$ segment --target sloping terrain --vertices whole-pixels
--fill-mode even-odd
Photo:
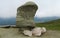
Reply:
[[[41,23],[36,23],[36,26],[42,27],[46,27],[47,29],[54,30],[60,30],[60,19],[56,20],[54,20],[49,22]]]
[[[60,31],[52,30],[54,31],[50,30],[47,30],[47,32],[41,36],[39,37],[32,36],[32,37],[25,36],[21,34],[18,32],[18,28],[0,28],[0,38],[60,38]]]
[[[52,21],[49,22],[41,23],[36,23],[36,26],[42,27],[46,27],[47,28],[47,32],[46,33],[39,37],[32,36],[32,37],[25,36],[19,33],[18,28],[0,28],[0,38],[60,38],[60,19]]]

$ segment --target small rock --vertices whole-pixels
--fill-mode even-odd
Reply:
[[[41,36],[41,30],[42,32],[41,27],[34,27],[36,28],[32,29],[32,34],[35,36]]]
[[[32,36],[32,31],[28,30],[24,30],[23,33],[23,34],[28,36]]]
[[[46,32],[46,28],[44,27],[42,27],[42,33],[45,33]]]
[[[36,27],[31,30],[33,31],[28,30],[24,30],[23,33],[25,35],[30,36],[34,35],[35,36],[40,36],[44,33],[46,32],[46,28],[44,27]]]

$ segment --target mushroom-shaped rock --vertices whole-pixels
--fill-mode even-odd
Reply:
[[[34,19],[35,14],[38,8],[38,7],[34,2],[28,1],[30,2],[27,2],[21,6],[19,7],[18,7],[17,11],[16,22],[16,26],[19,27],[25,27],[30,26],[31,27],[35,27],[35,23],[33,19]]]

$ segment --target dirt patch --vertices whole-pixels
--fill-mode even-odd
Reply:
[[[0,28],[0,38],[60,38],[60,31],[52,30],[48,30],[46,33],[39,37],[32,36],[32,37],[25,36],[21,34],[20,33],[19,35],[18,28],[10,28],[4,29],[6,28]]]

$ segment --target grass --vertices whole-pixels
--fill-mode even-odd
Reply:
[[[60,25],[56,25],[50,24],[45,24],[37,23],[36,26],[41,27],[45,27],[49,30],[60,30]]]
[[[1,34],[0,37],[1,38]]]
[[[60,30],[60,19],[56,20],[44,23],[36,23],[36,26],[41,27],[45,27],[49,30]]]

